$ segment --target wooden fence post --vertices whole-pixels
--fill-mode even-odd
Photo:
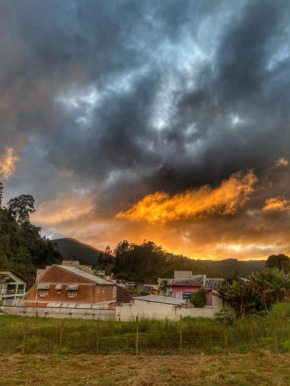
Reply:
[[[22,354],[26,353],[25,352],[25,347],[27,334],[27,330],[28,324],[27,319],[24,324],[23,340],[22,349]]]
[[[139,316],[136,316],[136,356],[140,355],[139,354]]]
[[[98,356],[99,354],[99,350],[100,334],[100,327],[99,329],[100,325],[99,326],[100,322],[98,317],[97,324],[96,339],[96,352]]]
[[[228,352],[228,324],[226,318],[226,316],[224,316],[224,342],[226,355]]]
[[[183,333],[182,329],[183,325],[183,319],[181,314],[180,317],[180,339],[179,343],[180,353],[181,355],[183,351]]]
[[[59,351],[61,352],[63,344],[63,339],[64,323],[64,319],[62,319],[61,322],[60,330],[59,341]]]

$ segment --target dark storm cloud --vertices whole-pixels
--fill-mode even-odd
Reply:
[[[279,157],[290,157],[289,145],[290,61],[289,45],[290,5],[289,0],[235,0],[231,1],[199,0],[110,0],[10,1],[0,3],[0,143],[2,147],[13,147],[17,156],[21,158],[15,177],[7,181],[6,189],[11,195],[31,191],[39,202],[53,200],[69,191],[84,195],[95,191],[97,207],[101,216],[112,216],[151,193],[163,191],[173,194],[206,184],[217,186],[235,172],[252,169],[260,179]],[[278,169],[273,168],[271,180],[280,180],[275,195],[285,194],[288,186],[281,183]],[[260,208],[267,197],[259,195],[256,207]]]

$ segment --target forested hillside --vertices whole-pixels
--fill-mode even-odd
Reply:
[[[64,259],[71,260],[78,260],[82,264],[91,265],[95,267],[99,264],[99,257],[103,252],[89,245],[82,243],[75,239],[71,238],[64,238],[60,239],[56,239],[52,241],[57,244],[58,248],[62,255]]]
[[[98,269],[105,269],[107,274],[114,273],[116,278],[129,280],[146,283],[154,283],[158,277],[168,278],[172,278],[175,270],[184,270],[191,271],[195,274],[205,274],[209,277],[221,277],[226,278],[231,276],[236,273],[243,277],[247,278],[252,272],[261,270],[265,268],[265,260],[239,261],[235,259],[230,259],[218,261],[206,260],[194,260],[181,255],[175,255],[164,250],[161,246],[157,246],[154,242],[146,241],[139,245],[125,241],[120,242],[113,252],[108,246],[104,252],[71,238],[55,239],[53,242],[57,244],[58,248],[65,259],[77,260],[84,264],[88,264]]]
[[[40,235],[41,228],[37,227],[31,223],[29,217],[35,210],[33,197],[29,195],[22,195],[12,199],[8,202],[7,207],[2,207],[3,191],[3,184],[0,183],[0,269],[11,269],[18,273],[30,284],[34,282],[36,269],[46,267],[44,266],[62,262],[62,257],[55,244]]]
[[[195,274],[205,274],[209,277],[221,277],[226,278],[231,276],[236,273],[243,277],[248,277],[252,272],[261,270],[265,268],[265,260],[239,261],[235,259],[230,259],[218,261],[204,260],[195,260],[179,255],[175,255],[166,251],[161,247],[150,241],[148,242],[144,241],[140,246],[135,244],[124,241],[119,243],[114,252],[115,257],[114,262],[114,266],[112,270],[117,278],[122,278],[139,282],[154,283],[158,277],[165,278],[172,278],[175,270],[182,270],[191,271]]]

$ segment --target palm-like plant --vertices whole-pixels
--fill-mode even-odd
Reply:
[[[256,311],[260,310],[261,306],[259,298],[251,286],[249,282],[242,279],[236,279],[231,282],[229,280],[222,284],[218,291],[218,296],[228,303],[232,307],[236,314],[237,318],[247,315]]]
[[[289,300],[290,294],[290,275],[281,270],[277,268],[273,268],[258,272],[253,273],[250,277],[251,286],[257,295],[258,294],[265,309],[269,309],[272,305],[278,302],[283,302]]]

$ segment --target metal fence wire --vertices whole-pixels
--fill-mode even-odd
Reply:
[[[20,353],[25,354],[51,353],[70,354],[84,354],[105,355],[119,353],[125,353],[134,355],[147,354],[182,354],[203,353],[214,354],[222,352],[248,352],[258,349],[267,349],[275,351],[290,351],[290,320],[273,321],[268,318],[252,317],[236,321],[233,326],[218,323],[213,320],[198,318],[193,319],[185,318],[178,321],[164,320],[147,320],[138,318],[129,322],[71,319],[32,318],[5,315],[0,317],[0,354]]]

